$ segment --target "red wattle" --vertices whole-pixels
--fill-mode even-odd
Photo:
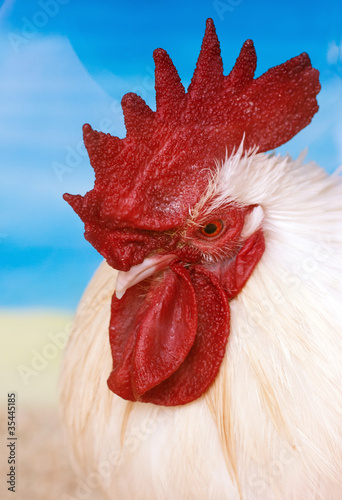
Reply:
[[[174,374],[157,386],[144,394],[141,401],[167,406],[183,405],[200,397],[209,387],[217,376],[221,364],[224,357],[229,334],[230,315],[228,301],[225,293],[215,276],[204,268],[199,266],[195,266],[190,270],[191,281],[196,294],[198,317],[198,327],[195,342],[185,360]]]
[[[127,290],[123,298],[119,301],[114,294],[112,298],[110,326],[109,331],[109,335],[113,364],[113,368],[108,380],[109,389],[124,399],[134,401],[136,400],[133,394],[131,382],[131,363],[137,327],[139,323],[145,299],[145,294],[141,291],[143,282]]]
[[[182,265],[177,264],[172,267],[172,271],[167,271],[160,285],[152,288],[147,295],[148,306],[145,311],[137,331],[132,359],[131,376],[133,392],[137,400],[149,390],[162,382],[170,376],[177,370],[188,354],[195,340],[197,328],[197,309],[195,292],[191,283],[189,274]]]
[[[110,341],[113,359],[113,369],[108,380],[109,388],[124,399],[137,400],[168,406],[181,405],[196,399],[204,393],[216,377],[224,355],[229,333],[229,309],[227,297],[215,276],[200,266],[195,266],[188,270],[180,263],[173,263],[169,271],[165,272],[159,283],[144,281],[129,289],[120,301],[113,296],[110,329]]]

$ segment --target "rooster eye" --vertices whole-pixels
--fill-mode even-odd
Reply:
[[[208,238],[212,238],[217,236],[218,235],[222,232],[224,226],[222,221],[220,220],[214,220],[209,222],[204,226],[200,229],[201,234],[206,237]]]

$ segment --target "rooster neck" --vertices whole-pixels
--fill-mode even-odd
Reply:
[[[342,266],[340,255],[342,228],[342,190],[340,178],[327,176],[318,166],[258,154],[251,162],[240,158],[239,171],[232,164],[224,168],[221,180],[221,195],[245,203],[258,203],[263,207],[266,248],[264,255],[244,289],[231,303],[231,336],[226,355],[215,383],[201,399],[182,407],[166,408],[147,404],[127,403],[104,389],[111,364],[108,336],[110,302],[116,273],[104,264],[90,285],[81,304],[65,359],[62,375],[63,410],[77,458],[88,475],[97,470],[99,464],[108,463],[112,474],[102,484],[116,498],[164,499],[183,498],[221,498],[257,500],[270,500],[276,498],[294,498],[299,490],[302,500],[320,499],[339,500],[341,491],[342,461],[341,334]]]
[[[342,354],[342,339],[340,333],[342,314],[339,304],[342,298],[342,263],[340,258],[342,222],[342,180],[336,176],[330,177],[314,164],[301,165],[301,161],[292,162],[289,158],[271,157],[256,155],[254,164],[243,161],[244,170],[235,173],[231,163],[225,165],[220,179],[222,196],[250,204],[252,196],[264,209],[264,228],[266,248],[264,255],[242,292],[231,304],[231,336],[226,357],[218,377],[205,397],[217,423],[228,466],[235,476],[238,484],[247,482],[257,484],[261,478],[265,497],[269,488],[280,498],[293,498],[291,493],[286,494],[286,477],[299,477],[307,475],[308,498],[315,498],[320,490],[323,498],[337,498],[321,485],[330,478],[340,485],[341,471],[342,402],[341,393],[342,372],[340,361]],[[271,464],[280,466],[272,472]]]

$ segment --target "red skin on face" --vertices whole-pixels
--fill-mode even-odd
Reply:
[[[111,390],[125,399],[135,400],[168,406],[185,404],[201,396],[215,379],[224,356],[229,334],[229,301],[239,293],[245,284],[262,255],[265,247],[262,231],[259,230],[247,239],[243,246],[228,260],[207,265],[197,262],[201,254],[183,247],[178,256],[184,259],[188,256],[187,262],[176,259],[169,265],[169,269],[162,272],[154,279],[147,279],[127,290],[123,298],[119,300],[113,295],[110,328],[110,338],[113,360],[113,370],[108,380],[108,385]],[[238,230],[230,226],[229,233],[235,233],[235,243],[231,247],[236,246],[243,226],[244,217],[241,224],[237,224]]]

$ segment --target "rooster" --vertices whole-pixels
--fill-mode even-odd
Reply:
[[[84,140],[96,177],[94,188],[83,196],[65,194],[65,198],[85,224],[85,237],[105,259],[92,279],[80,303],[64,359],[61,378],[61,406],[76,465],[85,485],[99,498],[122,500],[319,500],[342,499],[342,254],[342,187],[339,175],[330,175],[315,164],[267,152],[283,144],[310,123],[318,108],[316,98],[320,88],[318,75],[305,52],[255,79],[256,56],[252,40],[246,41],[230,74],[224,77],[219,43],[213,22],[209,18],[193,78],[186,93],[169,55],[160,48],[154,52],[155,65],[156,111],[152,111],[140,97],[130,92],[121,99],[127,135],[123,140],[84,126]]]

